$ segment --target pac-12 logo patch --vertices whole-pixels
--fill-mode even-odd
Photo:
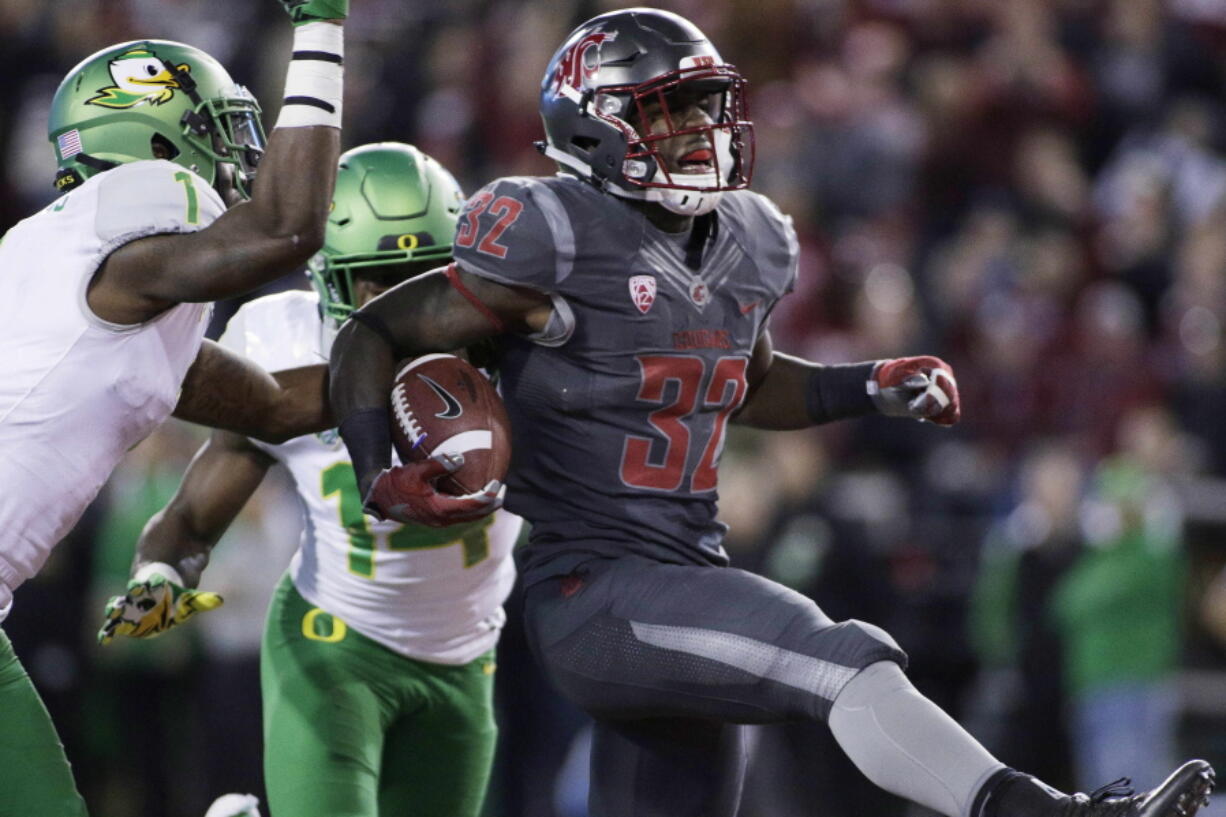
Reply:
[[[645,314],[649,311],[655,300],[657,291],[657,285],[655,277],[651,275],[635,275],[630,277],[628,282],[631,297],[634,304],[641,313]]]

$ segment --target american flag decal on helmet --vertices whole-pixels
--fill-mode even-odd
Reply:
[[[73,129],[61,134],[57,137],[57,145],[61,160],[69,158],[83,152],[79,130]]]

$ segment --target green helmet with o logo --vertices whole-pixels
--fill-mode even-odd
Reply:
[[[341,154],[331,210],[327,223],[323,248],[311,259],[307,271],[318,294],[326,327],[335,331],[356,307],[353,278],[366,274],[391,284],[450,261],[452,236],[463,204],[463,193],[453,176],[438,162],[408,144],[388,142],[360,146]]]
[[[235,83],[218,61],[194,47],[172,41],[144,40],[110,46],[81,61],[63,80],[54,95],[49,122],[49,137],[55,148],[59,167],[55,184],[61,191],[71,189],[93,175],[122,163],[157,158],[153,145],[159,145],[165,158],[197,173],[213,186],[220,163],[234,165],[237,191],[246,199],[265,143],[258,103],[244,87]]]

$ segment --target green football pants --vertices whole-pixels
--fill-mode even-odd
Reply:
[[[77,791],[66,755],[46,709],[6,635],[0,629],[0,817],[84,817],[87,813],[84,801]]]
[[[271,817],[477,817],[487,789],[497,730],[493,717],[492,697],[494,664],[492,652],[464,666],[447,666],[408,659],[359,634],[341,620],[305,602],[286,575],[280,584],[270,607],[261,656],[266,786]]]

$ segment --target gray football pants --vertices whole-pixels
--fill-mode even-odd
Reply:
[[[740,724],[827,718],[834,698],[859,670],[883,660],[905,665],[906,655],[882,629],[853,620],[834,624],[811,599],[769,580],[738,569],[665,564],[644,557],[626,556],[587,562],[569,576],[546,579],[531,586],[525,596],[525,620],[530,643],[547,676],[571,700],[595,717],[590,804],[592,817],[734,817],[746,767]]]

